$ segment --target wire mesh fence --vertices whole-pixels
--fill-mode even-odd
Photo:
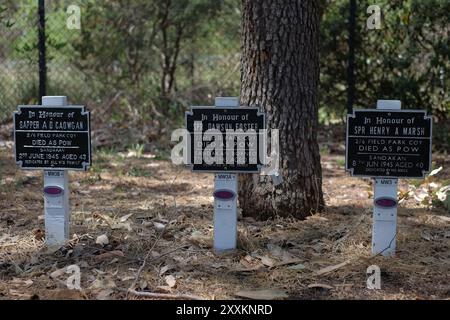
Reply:
[[[26,103],[33,103],[37,102],[38,94],[38,59],[37,36],[38,25],[37,14],[37,1],[33,1],[25,4],[20,4],[13,1],[7,0],[0,5],[0,117],[0,122],[6,121],[11,115],[11,111],[15,108],[19,101]]]
[[[88,105],[97,128],[108,127],[122,132],[110,132],[109,137],[123,137],[122,133],[132,136],[132,141],[148,140],[159,136],[169,128],[169,122],[180,125],[184,109],[190,105],[210,105],[214,96],[238,96],[240,86],[240,0],[180,0],[172,1],[150,0],[117,1],[106,0],[0,0],[0,122],[10,120],[12,110],[19,104],[30,104],[39,102],[39,35],[38,5],[40,1],[45,4],[46,39],[46,95],[67,95],[71,103]],[[365,30],[367,1],[360,0],[357,5],[355,44],[355,107],[368,107],[380,97],[399,98],[408,108],[427,108],[439,119],[447,120],[450,108],[448,88],[449,78],[447,4],[442,0],[431,17],[424,2],[418,1],[403,15],[412,19],[400,19],[396,6],[382,0],[385,17],[382,30]],[[329,119],[344,119],[347,83],[347,18],[349,1],[337,1],[328,6],[321,27],[321,89],[319,95],[322,119],[326,124]],[[442,126],[442,136],[448,140],[448,130]],[[431,30],[422,20],[435,27]]]
[[[43,85],[48,89],[41,93],[49,95],[68,95],[75,101],[82,101],[89,96],[90,87],[83,72],[73,63],[74,52],[70,46],[73,39],[80,34],[76,28],[69,29],[67,7],[74,1],[42,1],[45,5],[45,29],[46,33],[45,42],[46,54],[44,58],[47,66],[45,71],[47,76],[45,80],[39,78],[41,65],[39,60],[41,52],[39,37],[39,0],[25,0],[17,2],[7,0],[0,7],[0,61],[0,121],[4,121],[10,118],[11,112],[19,104],[31,104],[39,102],[41,92],[38,86]]]
[[[46,95],[67,95],[71,103],[88,105],[94,119],[117,129],[126,124],[129,132],[135,137],[140,135],[148,141],[148,126],[162,130],[170,119],[180,119],[187,105],[208,103],[205,99],[222,93],[226,95],[237,95],[239,88],[239,25],[240,13],[235,10],[235,0],[221,2],[180,0],[176,1],[139,0],[130,2],[99,0],[2,0],[0,15],[0,122],[10,119],[11,111],[19,104],[37,103],[39,99],[39,29],[38,2],[45,3]]]
[[[83,67],[82,60],[84,59],[80,54],[76,47],[80,42],[83,36],[81,28],[81,1],[65,0],[46,0],[45,5],[46,27],[46,95],[59,95],[63,94],[69,97],[72,103],[78,103],[89,104],[93,101],[89,98],[96,96],[92,93],[95,87],[93,84],[94,77],[89,77]],[[113,56],[113,51],[109,53]]]

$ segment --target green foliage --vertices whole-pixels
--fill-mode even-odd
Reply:
[[[117,125],[128,124],[133,138],[127,140],[149,141],[148,126],[156,127],[155,131],[166,130],[168,126],[178,124],[186,108],[193,103],[205,103],[205,97],[214,95],[218,87],[238,95],[239,85],[239,68],[233,68],[231,75],[228,66],[239,62],[238,43],[240,12],[236,9],[239,1],[182,0],[172,1],[140,0],[125,3],[120,1],[90,0],[77,3],[81,8],[82,19],[81,30],[58,31],[57,26],[64,25],[65,5],[55,7],[48,15],[48,24],[53,28],[50,53],[56,68],[64,70],[50,75],[50,89],[52,93],[74,91],[67,94],[77,101],[84,101],[90,105],[107,107],[109,111],[100,113],[107,119],[96,119]],[[153,136],[160,135],[152,131]]]
[[[127,174],[128,176],[135,177],[148,177],[152,176],[151,170],[135,166],[132,166],[132,167],[128,169]]]
[[[338,166],[344,168],[345,166],[345,159],[343,156],[342,158],[338,158],[337,161]]]
[[[177,125],[185,109],[192,103],[205,104],[213,96],[221,93],[237,95],[239,90],[239,23],[240,19],[239,0],[212,1],[208,0],[176,0],[164,1],[150,0],[120,1],[94,0],[62,0],[46,2],[46,31],[47,41],[48,95],[66,94],[73,101],[80,101],[94,109],[101,109],[94,116],[96,121],[121,126],[126,123],[132,128],[130,140],[148,141],[148,124],[156,129],[151,135],[156,136],[172,123]],[[0,81],[6,88],[0,92],[0,104],[11,111],[17,103],[28,103],[37,97],[37,1],[33,0],[3,0],[0,9],[0,31],[7,36],[0,40]],[[78,5],[81,10],[81,30],[69,30],[66,25],[69,15],[67,11],[68,5]],[[5,30],[5,20],[10,27]],[[24,65],[18,69],[18,62]]]
[[[215,96],[238,96],[240,87],[240,27],[241,13],[239,0],[136,0],[130,1],[108,0],[62,0],[46,2],[47,22],[48,94],[67,94],[71,101],[86,104],[93,112],[93,118],[97,126],[114,128],[113,137],[120,137],[122,150],[132,143],[143,143],[165,137],[172,126],[182,126],[183,113],[189,105],[211,105]],[[448,127],[441,125],[450,115],[449,83],[450,59],[448,16],[450,5],[449,0],[378,0],[359,0],[357,4],[356,65],[356,107],[373,107],[378,99],[401,99],[405,108],[428,108],[435,117],[435,140],[448,149],[450,138]],[[17,104],[37,102],[37,0],[2,0],[0,6],[0,106],[0,122],[8,117]],[[347,40],[348,0],[321,0],[323,15],[321,28],[320,123],[329,124],[344,119],[346,111]],[[366,24],[369,14],[365,11],[370,4],[380,5],[383,16],[381,30],[368,30]],[[78,5],[81,9],[81,30],[69,30],[66,26],[68,5]],[[111,140],[112,146],[118,142]]]
[[[429,176],[422,180],[408,181],[410,185],[408,192],[401,192],[401,198],[408,199],[406,198],[412,197],[421,204],[426,206],[430,208],[435,207],[443,207],[450,211],[450,185],[448,180],[445,180],[439,177],[437,177],[443,169],[443,167],[438,167],[440,168],[435,169],[430,172]]]
[[[143,157],[145,145],[143,144],[133,144],[128,150],[128,154],[131,156],[135,157],[139,159]]]
[[[356,74],[356,107],[373,107],[377,99],[400,99],[404,108],[424,108],[432,111],[438,121],[446,119],[450,111],[450,97],[447,89],[450,84],[450,58],[448,16],[450,5],[449,0],[432,0],[428,1],[416,0],[383,0],[375,1],[357,1]],[[324,14],[321,32],[321,107],[326,109],[331,114],[341,116],[345,114],[346,98],[346,73],[348,48],[347,43],[347,33],[348,1],[329,1]],[[367,7],[372,4],[380,5],[382,13],[381,29],[369,30],[365,24],[369,16],[366,12]]]
[[[0,116],[0,123],[10,119],[12,111],[19,102],[27,103],[31,103],[35,102],[37,87],[37,63],[38,59],[37,52],[37,33],[35,28],[37,1],[29,0],[24,0],[19,2],[12,0],[2,0],[0,6]]]
[[[7,19],[6,11],[7,9],[5,5],[4,4],[0,4],[0,24],[6,28],[10,28],[13,24],[9,19]]]

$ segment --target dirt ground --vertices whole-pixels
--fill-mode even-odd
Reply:
[[[2,143],[0,151],[0,299],[148,299],[135,292],[148,292],[157,294],[152,298],[165,298],[178,295],[207,299],[265,298],[294,299],[449,299],[450,292],[450,214],[444,207],[425,204],[415,196],[420,187],[417,181],[402,180],[400,186],[401,205],[399,209],[397,252],[396,258],[371,257],[372,189],[371,179],[350,178],[344,170],[344,158],[332,148],[322,146],[323,186],[327,208],[323,212],[303,221],[280,219],[262,222],[240,217],[238,251],[216,255],[212,249],[212,196],[213,174],[192,174],[189,169],[176,167],[158,155],[100,151],[96,153],[93,167],[87,172],[71,173],[71,241],[66,247],[45,249],[42,188],[42,172],[19,170],[13,161],[11,143]],[[381,268],[381,290],[366,289],[367,268],[375,264]],[[448,182],[450,177],[450,160],[448,156],[434,155],[435,167],[444,166],[434,183]],[[81,272],[81,290],[68,290],[67,283],[70,265],[77,265]],[[105,234],[109,244],[97,244],[96,239]],[[136,291],[127,293],[130,288]]]

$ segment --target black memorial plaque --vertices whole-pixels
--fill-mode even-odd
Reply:
[[[262,129],[265,130],[265,113],[260,113],[258,108],[247,107],[231,108],[207,107],[192,107],[191,111],[186,113],[186,128],[190,135],[189,157],[191,166],[193,171],[212,172],[238,172],[256,173],[260,171],[260,167],[263,166],[261,147],[264,148],[265,142]],[[222,138],[223,148],[223,152],[221,156],[222,162],[207,163],[203,156],[205,148],[209,148],[214,147],[216,142],[214,138],[209,141],[204,141],[203,137],[206,132],[212,129],[219,130],[222,134]],[[233,152],[227,148],[227,139],[229,140],[228,146],[232,146]],[[230,134],[230,130],[234,130],[235,134]],[[242,139],[238,140],[238,135],[242,135]],[[210,153],[215,157],[216,155],[214,151]],[[229,157],[227,160],[227,151]],[[197,136],[193,133],[196,132]]]
[[[347,116],[346,163],[346,168],[354,176],[404,178],[423,178],[431,167],[431,152],[432,120],[425,110],[371,110],[357,110]]]
[[[18,111],[14,112],[15,159],[22,169],[49,170],[86,170],[91,163],[91,145],[90,122],[90,113],[86,111],[84,106],[66,106],[62,107],[42,106],[19,106]]]

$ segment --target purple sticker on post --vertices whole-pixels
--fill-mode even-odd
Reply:
[[[224,201],[232,201],[236,197],[236,193],[230,190],[222,189],[220,190],[218,190],[213,193],[214,198]]]
[[[384,209],[388,209],[393,208],[397,206],[397,200],[392,198],[386,197],[380,197],[375,200],[375,205],[380,208]]]
[[[60,187],[56,186],[49,186],[44,188],[44,193],[49,196],[54,196],[54,197],[63,195],[64,194],[64,190]]]

